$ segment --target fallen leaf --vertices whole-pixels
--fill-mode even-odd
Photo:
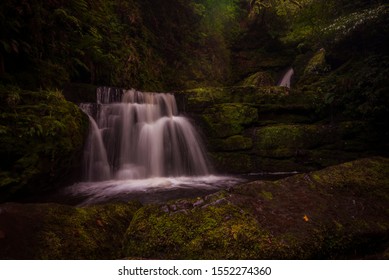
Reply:
[[[303,220],[306,222],[310,221],[309,220],[308,216],[306,215],[304,215]]]

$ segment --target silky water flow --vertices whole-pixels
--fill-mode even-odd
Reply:
[[[82,204],[90,204],[99,203],[111,200],[127,200],[133,198],[145,202],[158,202],[180,197],[195,196],[212,192],[224,187],[236,184],[240,179],[232,177],[211,175],[211,170],[202,141],[191,122],[185,117],[179,114],[174,95],[167,93],[151,93],[106,87],[99,87],[97,91],[97,103],[86,103],[80,104],[80,108],[88,115],[90,122],[90,129],[84,152],[83,168],[84,182],[78,183],[72,186],[67,190],[70,194],[84,198]]]

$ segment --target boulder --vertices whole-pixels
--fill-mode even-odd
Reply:
[[[37,92],[25,91],[15,88],[0,88],[1,112],[0,119],[0,156],[1,160],[0,169],[0,201],[5,201],[15,195],[21,195],[42,192],[58,186],[72,183],[76,176],[75,171],[81,169],[80,165],[83,148],[89,125],[88,119],[76,105],[65,100],[60,91],[41,91]]]
[[[389,242],[389,158],[367,158],[310,173],[297,175],[273,182],[259,181],[244,184],[203,198],[174,202],[164,206],[158,205],[145,206],[136,213],[126,233],[124,245],[125,254],[132,258],[171,259],[324,259],[361,258],[368,257],[383,258]],[[170,207],[172,203],[182,207]]]
[[[25,204],[7,203],[0,205],[0,259],[115,259],[122,258],[121,247],[122,238],[134,213],[141,205],[137,203],[100,205],[82,208],[56,204]]]

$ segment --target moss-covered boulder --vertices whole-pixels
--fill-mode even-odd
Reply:
[[[306,259],[339,258],[359,258],[368,256],[383,257],[389,241],[389,158],[370,158],[347,163],[311,173],[298,175],[274,182],[259,181],[241,185],[223,192],[196,199],[175,201],[164,205],[153,205],[144,207],[136,213],[126,233],[124,245],[125,254],[130,258],[186,259]]]
[[[329,70],[329,66],[326,62],[325,53],[325,49],[321,49],[315,53],[311,58],[305,68],[304,73],[305,75],[314,74],[320,74],[328,71]]]
[[[253,107],[249,105],[237,103],[227,103],[225,104],[216,105],[206,109],[202,115],[202,117],[206,131],[213,137],[226,137],[236,135],[242,133],[244,127],[249,125],[253,123],[257,120],[258,116],[257,110]]]
[[[117,259],[123,257],[121,246],[123,236],[136,210],[142,206],[137,203],[100,205],[83,208],[54,204],[21,204],[8,203],[0,205],[0,259]]]
[[[256,87],[263,86],[272,86],[276,83],[275,82],[273,78],[269,73],[265,72],[256,72],[245,79],[242,83],[243,86],[258,86]]]
[[[315,125],[276,125],[272,126],[268,126],[255,129],[255,138],[254,145],[256,154],[261,156],[278,158],[292,157],[305,150],[312,149],[325,144],[335,141],[334,136],[332,133],[333,128],[331,126]]]
[[[144,206],[136,202],[89,206],[83,208],[54,204],[20,204],[10,203],[0,204],[0,259],[116,259],[120,258],[181,259],[297,259],[386,258],[389,245],[389,158],[374,157],[359,160],[327,168],[320,171],[297,175],[276,181],[257,181],[243,184],[203,197],[176,200],[165,204],[152,204]]]
[[[251,137],[247,137],[240,135],[235,135],[229,137],[225,139],[213,139],[211,144],[214,149],[221,151],[230,151],[247,150],[251,149],[253,146],[253,142]]]
[[[232,103],[236,103],[267,104],[288,103],[288,101],[282,101],[284,100],[288,100],[288,89],[283,87],[271,86],[265,86],[259,87],[251,85],[246,86],[218,87],[199,88],[183,91],[174,92],[180,111],[199,114],[203,112],[206,108],[217,104]]]
[[[256,169],[255,163],[254,159],[252,155],[246,152],[242,151],[238,151],[234,152],[215,152],[209,153],[215,168],[220,171],[224,173],[236,174],[249,173]]]
[[[0,202],[15,194],[32,193],[38,192],[64,184],[69,184],[74,177],[73,171],[80,169],[80,158],[82,153],[84,141],[88,128],[88,119],[76,105],[67,101],[59,91],[43,91],[37,92],[23,91],[17,88],[0,88],[1,109],[0,120],[0,156],[1,160],[0,167]]]

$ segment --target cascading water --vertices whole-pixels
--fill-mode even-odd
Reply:
[[[145,93],[134,90],[125,90],[114,88],[102,87],[97,89],[97,103],[84,103],[79,106],[90,118],[90,130],[85,149],[83,167],[84,181],[69,187],[64,191],[64,195],[74,197],[82,205],[94,204],[114,200],[125,200],[136,199],[144,203],[165,201],[182,197],[194,197],[211,193],[221,189],[239,183],[241,179],[234,177],[209,175],[210,169],[204,148],[198,134],[188,119],[179,115],[174,95],[166,93]]]
[[[172,94],[158,93],[144,93],[133,90],[126,91],[104,87],[98,89],[96,110],[89,104],[81,104],[81,108],[88,114],[91,124],[90,134],[88,138],[84,161],[84,172],[86,181],[100,181],[112,179],[138,179],[154,177],[161,177],[191,175],[189,176],[209,174],[205,151],[195,130],[191,124],[185,117],[179,116],[175,99]]]
[[[291,79],[294,74],[294,72],[293,68],[289,68],[285,73],[278,83],[277,82],[277,86],[282,86],[290,88],[291,84]]]

